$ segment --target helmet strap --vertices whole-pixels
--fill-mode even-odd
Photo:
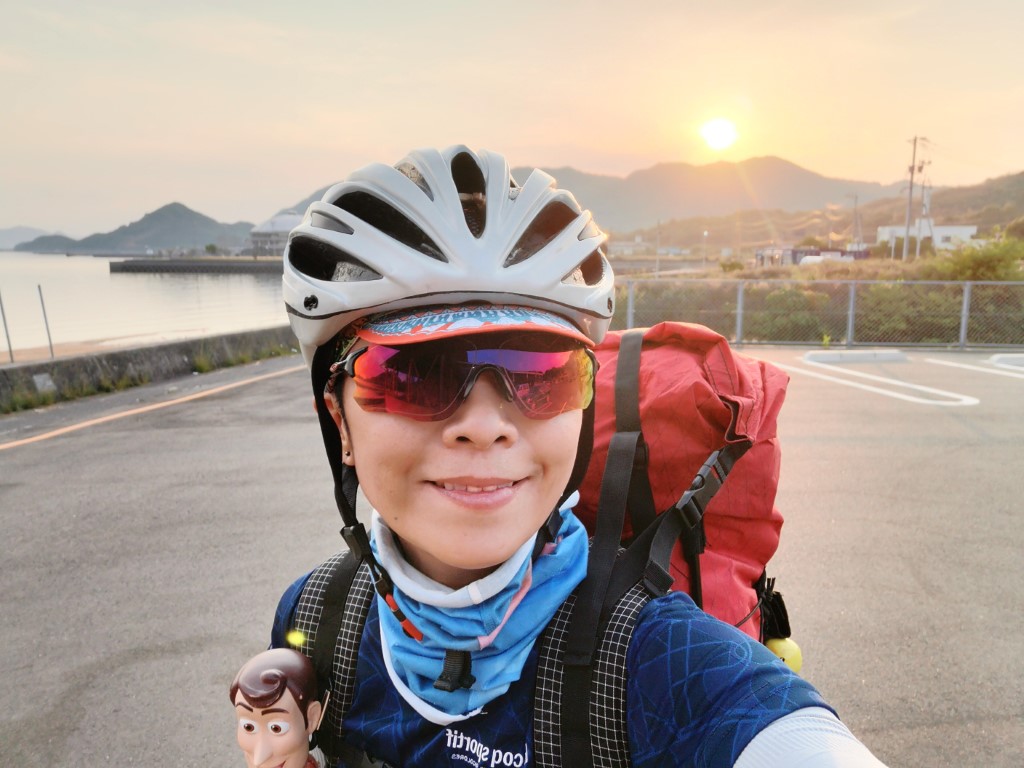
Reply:
[[[596,398],[595,396],[584,410],[581,429],[574,466],[568,482],[556,506],[556,511],[560,508],[573,492],[579,489],[586,475],[592,452],[594,437],[594,429],[596,408],[595,404]]]
[[[333,344],[329,343],[317,348],[312,361],[311,374],[314,401],[325,449],[335,483],[335,500],[345,527],[342,531],[343,536],[356,555],[364,559],[372,558],[365,529],[356,516],[356,497],[358,486],[358,478],[355,468],[344,463],[340,432],[324,400],[324,393],[329,377],[335,349]],[[355,533],[354,529],[362,529],[362,537]],[[345,532],[351,529],[352,533],[347,536]],[[365,549],[362,542],[367,542]]]

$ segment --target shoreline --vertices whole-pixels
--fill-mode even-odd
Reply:
[[[59,361],[71,357],[103,354],[131,349],[141,349],[162,344],[175,343],[198,337],[185,336],[170,338],[152,334],[150,340],[143,336],[133,335],[100,339],[53,343],[53,356],[48,345],[18,348],[13,349],[13,362],[11,358],[11,352],[5,348],[0,353],[0,368],[25,364],[36,364]]]
[[[110,273],[207,273],[230,274],[240,273],[245,274],[283,274],[283,261],[281,257],[239,257],[180,258],[131,257],[118,261],[110,260],[109,265]]]

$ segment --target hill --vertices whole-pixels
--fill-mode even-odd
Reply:
[[[223,249],[242,248],[245,244],[253,225],[247,221],[224,225],[179,203],[171,203],[145,215],[139,220],[108,233],[96,234],[77,240],[61,236],[44,236],[15,246],[16,251],[43,252],[134,254],[162,250],[186,250],[201,249],[212,243]]]
[[[11,250],[18,244],[29,240],[50,234],[44,230],[31,227],[18,226],[20,227],[15,227],[0,229],[0,250]]]
[[[773,244],[795,244],[806,237],[815,237],[827,243],[831,232],[836,243],[851,241],[854,232],[852,200],[844,207],[822,205],[810,210],[748,209],[726,215],[680,218],[662,222],[660,226],[644,228],[628,233],[629,239],[639,236],[643,241],[667,247],[697,249],[703,246],[703,232],[708,231],[707,246],[716,253],[723,247],[747,251]],[[988,180],[977,185],[936,190],[931,197],[931,215],[936,224],[975,224],[982,236],[1024,215],[1024,172]],[[869,244],[874,242],[877,228],[881,226],[906,224],[906,195],[876,200],[858,206],[862,237]],[[915,191],[912,220],[920,216],[921,207],[920,194]]]
[[[592,211],[596,220],[603,228],[620,233],[651,227],[668,220],[704,216],[720,216],[743,210],[768,209],[795,211],[819,208],[827,204],[852,204],[852,196],[856,194],[861,202],[894,196],[900,188],[899,184],[886,185],[825,177],[776,157],[761,157],[735,163],[721,162],[700,166],[683,163],[665,163],[632,173],[624,178],[592,175],[569,168],[545,169]],[[515,169],[516,178],[525,177],[527,169]]]

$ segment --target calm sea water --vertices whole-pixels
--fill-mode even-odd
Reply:
[[[0,299],[16,361],[18,349],[45,347],[48,342],[39,293],[40,286],[54,346],[74,342],[97,342],[114,347],[127,346],[277,326],[287,324],[279,277],[272,275],[156,274],[110,274],[109,259],[87,256],[41,255],[0,251]],[[7,362],[7,340],[0,326],[0,363]]]

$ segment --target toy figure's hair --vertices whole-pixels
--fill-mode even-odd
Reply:
[[[318,689],[314,667],[309,659],[300,652],[285,647],[266,651],[254,656],[242,666],[230,688],[230,698],[233,704],[239,691],[250,705],[259,708],[270,707],[282,697],[286,689],[291,693],[304,717],[305,723],[309,725],[307,711],[310,703],[318,699]]]

